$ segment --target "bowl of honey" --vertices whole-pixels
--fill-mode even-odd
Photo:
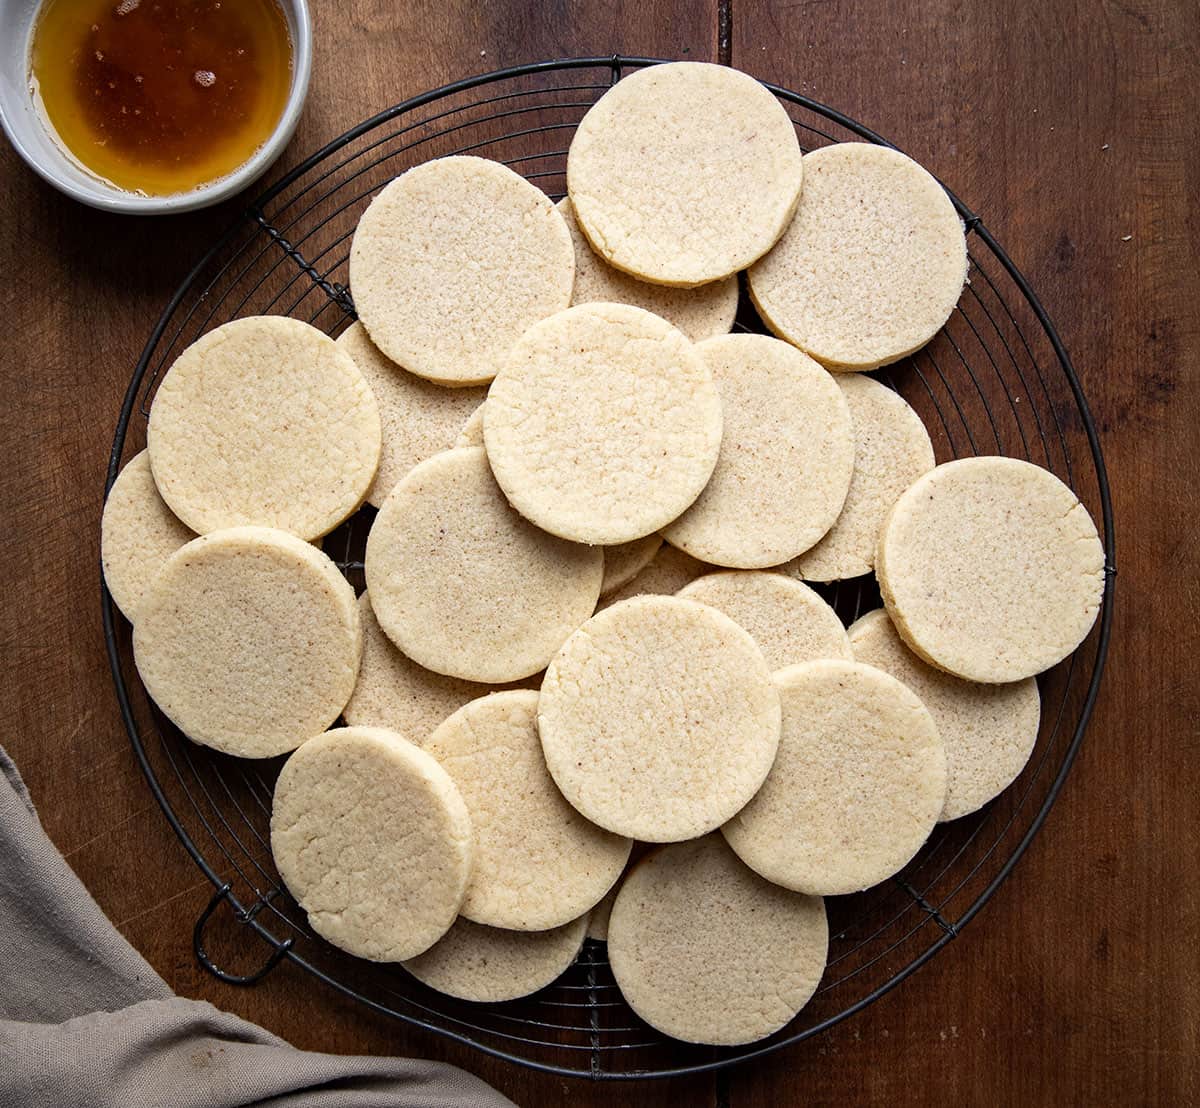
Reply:
[[[294,132],[307,92],[311,67],[311,24],[306,0],[0,0],[0,124],[20,156],[49,183],[88,206],[135,214],[178,212],[215,204],[251,184],[276,160]]]

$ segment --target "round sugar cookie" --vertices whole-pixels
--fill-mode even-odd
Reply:
[[[454,448],[460,448],[476,446],[484,447],[483,428],[483,404],[480,403],[462,426],[454,443]]]
[[[374,477],[382,448],[379,409],[369,386],[349,355],[318,329],[292,318],[264,316],[234,320],[204,335],[181,354],[159,384],[148,421],[147,446],[155,481],[164,500],[184,523],[199,533],[245,524],[281,528],[308,540],[319,538],[343,521],[361,504]]]
[[[707,340],[695,346],[716,380],[725,421],[720,455],[710,481],[690,508],[662,530],[667,541],[704,561],[728,567],[750,569],[777,566],[812,546],[830,529],[841,510],[851,481],[854,462],[853,433],[847,403],[830,374],[801,352],[774,338],[740,333]]]
[[[547,766],[566,799],[588,819],[616,833],[651,843],[693,838],[722,824],[753,796],[770,770],[779,736],[780,702],[762,654],[747,632],[722,613],[694,601],[665,596],[640,596],[601,611],[573,634],[548,667],[538,706],[538,725]]]
[[[599,594],[603,571],[603,552],[546,534],[515,513],[492,477],[484,449],[476,447],[443,452],[415,467],[392,491],[374,522],[366,544],[365,575],[376,619],[392,642],[417,664],[447,676],[492,683],[519,680],[543,669],[568,636],[593,613]]]
[[[793,664],[821,658],[854,659],[846,631],[833,609],[808,586],[783,574],[761,571],[727,571],[705,575],[685,586],[677,595],[706,604],[726,614],[751,635],[763,654],[769,669],[773,672]]]
[[[854,436],[854,471],[843,508],[829,532],[812,547],[793,561],[789,568],[804,579],[822,582],[847,579],[870,573],[874,566],[875,550],[883,521],[893,504],[911,483],[934,467],[935,457],[929,434],[916,412],[895,391],[869,377],[855,374],[835,378],[848,404]]]
[[[447,385],[474,385],[488,382],[500,368],[513,344],[533,323],[569,305],[574,277],[574,250],[564,220],[544,193],[501,163],[472,156],[451,156],[427,162],[404,172],[377,195],[362,216],[352,242],[349,267],[355,307],[372,340],[387,357],[418,376]]]
[[[130,622],[134,620],[137,608],[150,584],[171,554],[195,537],[195,533],[174,515],[159,494],[152,475],[147,451],[137,453],[122,469],[105,500],[101,524],[101,550],[104,579],[114,602]]]
[[[482,388],[445,388],[409,373],[386,357],[371,340],[362,324],[356,322],[337,339],[337,345],[351,356],[373,392],[379,408],[382,430],[382,447],[378,470],[366,496],[366,501],[379,508],[395,484],[415,465],[438,452],[451,448],[465,419],[480,406],[487,391]]]
[[[631,304],[649,311],[665,319],[694,341],[728,333],[732,328],[738,305],[738,283],[735,275],[695,288],[675,288],[640,280],[611,266],[594,251],[579,227],[568,197],[564,197],[557,206],[566,221],[574,245],[576,266],[572,305],[600,302]]]
[[[650,844],[634,841],[624,874],[618,880],[605,896],[592,910],[588,917],[586,937],[601,941],[607,941],[608,925],[612,907],[624,878],[649,852],[657,848]]]
[[[712,571],[712,567],[669,545],[660,546],[650,562],[627,583],[602,596],[598,608],[603,609],[635,596],[648,595],[673,595],[693,580]]]
[[[628,584],[650,564],[662,546],[661,535],[653,534],[628,542],[606,547],[604,551],[604,574],[600,595],[605,596]]]
[[[861,891],[893,875],[908,863],[927,838],[943,808],[946,795],[946,755],[932,717],[914,693],[885,672],[853,661],[820,660],[789,667],[774,675],[783,706],[782,733],[776,760],[761,790],[721,829],[733,849],[754,871],[785,888],[816,895],[835,895]]]
[[[341,949],[370,960],[391,962],[411,958],[428,949],[451,928],[467,886],[472,861],[472,833],[468,811],[454,784],[435,759],[394,732],[382,728],[350,727],[331,730],[304,744],[286,762],[276,782],[271,819],[271,848],[279,873],[319,934]]]
[[[828,928],[823,900],[772,885],[741,863],[718,834],[658,849],[637,865],[621,885],[608,925],[608,957],[623,997],[640,1017],[663,1033],[684,1041],[734,1046],[764,1038],[788,1024],[812,997],[824,972],[828,953]]]
[[[904,641],[929,663],[969,680],[996,683],[1016,681],[1040,673],[1067,657],[1087,635],[1097,617],[1104,588],[1104,553],[1093,520],[1075,494],[1052,473],[1031,463],[1004,457],[975,457],[944,463],[920,478],[898,499],[881,531],[875,569],[887,611]]]
[[[343,717],[349,725],[382,726],[399,732],[421,747],[430,736],[450,715],[469,702],[496,690],[496,686],[448,677],[424,668],[404,655],[383,632],[370,605],[369,594],[365,591],[358,600],[363,636],[363,652],[357,683],[342,712]]]
[[[722,426],[721,402],[711,373],[686,337],[664,320],[640,308],[615,304],[592,304],[568,309],[532,326],[514,347],[506,365],[491,386],[484,412],[484,435],[489,463],[508,499],[517,510],[546,531],[579,542],[608,545],[627,542],[655,532],[683,512],[703,490],[717,462]]]
[[[607,941],[609,923],[611,915],[612,906],[620,889],[621,882],[619,880],[592,910],[588,918],[586,929],[586,937],[603,942]]]
[[[968,682],[927,665],[904,645],[883,608],[860,617],[848,631],[856,660],[876,667],[896,677],[919,697],[932,716],[946,750],[948,793],[939,819],[946,822],[975,811],[1007,788],[1024,768],[1036,743],[1040,719],[1040,697],[1035,677],[1000,685]]]
[[[589,911],[619,878],[629,856],[632,842],[589,823],[562,796],[546,768],[537,727],[539,693],[530,689],[495,693],[470,702],[440,725],[424,746],[455,781],[471,816],[475,845],[474,865],[460,914],[476,923],[523,931],[539,931],[561,926]]]
[[[964,229],[955,208],[942,186],[916,162],[893,149],[865,143],[840,143],[817,149],[804,156],[804,187],[794,218],[774,249],[748,270],[748,288],[758,311],[773,332],[799,347],[827,367],[844,371],[867,370],[891,363],[925,345],[948,320],[966,281],[968,260]]]
[[[535,932],[509,930],[477,924],[460,916],[444,937],[423,954],[404,963],[406,969],[424,984],[444,994],[474,1002],[499,1002],[527,996],[549,985],[570,967],[582,948],[587,918],[583,917],[553,929]]]
[[[661,535],[652,534],[629,542],[609,546],[604,549],[604,575],[602,580],[601,595],[606,595],[628,583],[648,565],[662,546]],[[483,405],[480,405],[463,426],[455,443],[455,447],[483,446]]]
[[[353,590],[328,556],[289,533],[262,527],[237,527],[214,532],[188,542],[167,560],[138,607],[133,639],[135,663],[148,693],[167,717],[195,742],[238,756],[260,758],[283,754],[324,731],[335,721],[354,688],[362,647],[361,628]]]
[[[770,249],[788,225],[800,194],[803,163],[794,127],[780,103],[761,83],[734,69],[706,63],[676,62],[639,69],[618,82],[583,116],[570,145],[567,166],[567,186],[577,220],[592,246],[612,265],[642,279],[666,285],[695,286],[724,278],[745,268]]]

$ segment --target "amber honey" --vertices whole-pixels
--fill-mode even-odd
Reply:
[[[245,163],[272,133],[284,109],[291,85],[292,48],[286,20],[276,0],[45,0],[35,27],[31,55],[31,88],[62,145],[86,169],[122,189],[153,195],[176,194],[219,179]]]

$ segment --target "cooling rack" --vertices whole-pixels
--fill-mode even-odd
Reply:
[[[197,961],[222,981],[250,986],[284,962],[383,1015],[538,1070],[601,1079],[670,1076],[727,1066],[811,1037],[856,1012],[896,986],[956,938],[1011,872],[1053,805],[1079,746],[1098,691],[1110,633],[1114,564],[1112,512],[1100,443],[1079,382],[1057,332],[1031,289],[979,216],[952,196],[968,232],[971,280],[947,326],[926,348],[877,376],[905,396],[927,423],[939,461],[976,454],[1007,454],[1045,465],[1075,490],[1104,530],[1107,590],[1098,624],[1073,656],[1041,677],[1042,727],[1030,763],[1012,787],[980,812],[939,827],[915,859],[897,877],[863,894],[829,899],[830,963],[815,998],[792,1023],[765,1041],[738,1048],[693,1047],[667,1040],[637,1018],[620,997],[601,944],[588,940],[578,962],[559,982],[526,1000],[485,1005],[456,1001],[423,987],[399,967],[362,964],[316,937],[275,873],[268,844],[271,792],[282,759],[244,762],[189,743],[149,702],[132,665],[129,629],[102,592],[104,629],[116,690],[135,756],[164,815],[215,891],[193,930]],[[158,319],[133,374],[119,416],[107,476],[109,488],[126,459],[144,445],[146,419],[158,379],[184,347],[215,326],[247,314],[280,314],[303,319],[335,336],[355,318],[347,274],[351,233],[374,194],[399,172],[433,157],[466,152],[503,161],[557,199],[564,193],[567,146],[583,113],[624,73],[655,59],[607,57],[551,61],[501,70],[427,92],[368,119],[310,157],[261,195],[196,264]],[[789,113],[805,150],[836,141],[886,141],[837,111],[790,91],[768,85]],[[373,511],[367,507],[325,540],[325,549],[361,591],[363,546]],[[880,602],[872,579],[865,578],[824,589],[847,623]],[[764,330],[743,296],[738,329]]]

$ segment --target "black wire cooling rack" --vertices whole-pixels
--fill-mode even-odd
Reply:
[[[1031,289],[978,216],[954,199],[969,234],[971,279],[949,323],[928,347],[878,376],[907,397],[929,427],[939,461],[966,455],[1001,453],[1031,460],[1054,471],[1075,490],[1104,529],[1108,590],[1097,626],[1073,656],[1041,677],[1042,727],[1032,759],[1013,787],[980,812],[937,828],[917,857],[894,879],[865,893],[828,900],[831,935],[829,966],[817,995],[791,1024],[764,1042],[733,1049],[691,1047],[665,1039],[639,1020],[621,999],[601,945],[589,939],[577,964],[558,983],[523,1001],[482,1005],[452,1000],[422,986],[398,967],[353,960],[314,935],[275,872],[268,844],[272,785],[283,759],[244,762],[189,743],[149,702],[132,666],[129,631],[103,593],[104,630],[118,697],[135,755],[166,818],[215,890],[193,933],[196,957],[207,970],[226,982],[251,985],[285,961],[377,1012],[539,1070],[600,1079],[666,1076],[722,1067],[813,1036],[884,995],[957,937],[1011,871],[1048,813],[1073,761],[1097,694],[1111,627],[1114,525],[1100,445],[1080,384],[1056,331]],[[265,192],[195,266],[163,312],[133,373],[117,425],[107,478],[109,488],[125,459],[145,444],[145,420],[159,377],[186,345],[220,323],[250,314],[293,315],[337,335],[355,316],[347,275],[350,240],[360,215],[376,192],[402,170],[433,157],[467,152],[503,161],[556,198],[564,194],[566,151],[579,118],[622,73],[655,60],[615,57],[554,61],[505,69],[420,95],[369,119],[317,152]],[[804,149],[844,140],[885,141],[840,113],[793,92],[771,87],[792,117]],[[366,509],[325,540],[325,548],[361,590],[361,557],[372,510]],[[879,603],[871,578],[826,590],[846,622]],[[226,949],[222,963],[255,967],[240,975],[220,966],[208,952],[210,924]],[[763,330],[744,298],[738,327]]]

